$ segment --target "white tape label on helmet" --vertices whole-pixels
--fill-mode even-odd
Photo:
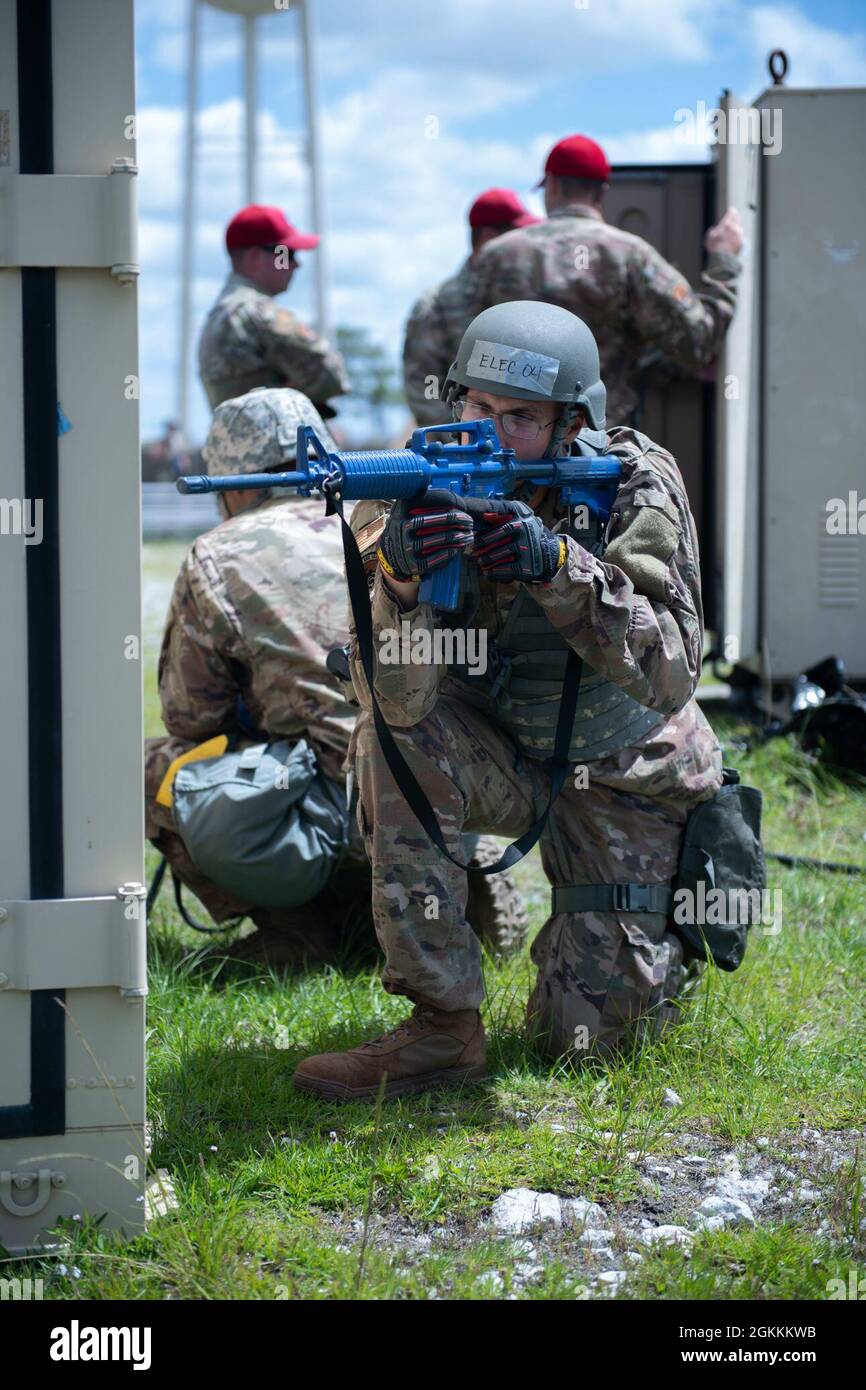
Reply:
[[[467,374],[525,389],[536,390],[549,397],[554,389],[560,366],[560,359],[478,338],[474,345],[467,364]]]

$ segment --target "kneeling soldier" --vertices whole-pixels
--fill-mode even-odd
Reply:
[[[284,489],[250,489],[219,493],[224,522],[194,542],[177,577],[159,659],[159,689],[167,737],[147,739],[145,761],[146,835],[167,857],[176,878],[193,890],[219,924],[248,914],[259,929],[221,953],[250,962],[280,965],[335,962],[349,942],[376,947],[370,916],[370,869],[361,836],[350,823],[342,850],[339,842],[348,822],[344,767],[357,711],[346,699],[347,686],[327,665],[329,651],[345,645],[349,633],[343,555],[337,518],[325,516],[321,500],[300,497]],[[218,405],[202,456],[211,475],[281,471],[294,465],[298,425],[312,425],[329,448],[335,447],[315,407],[302,393],[287,388],[260,388]],[[519,896],[507,875],[498,876],[496,885],[474,873],[472,926],[492,949],[504,952],[522,943],[527,921]],[[491,862],[492,845],[483,841],[469,848],[479,863]],[[267,782],[270,775],[281,778],[277,796]]]
[[[553,891],[552,913],[531,948],[538,975],[526,1012],[530,1030],[553,1056],[611,1056],[639,1035],[655,1035],[674,1018],[685,973],[681,943],[667,928],[671,888],[688,813],[722,784],[721,749],[694,697],[701,670],[703,625],[696,530],[680,474],[671,455],[631,428],[605,428],[605,397],[596,342],[584,322],[559,306],[521,300],[487,309],[466,329],[445,390],[456,421],[493,417],[500,439],[521,461],[577,453],[613,457],[622,465],[619,486],[604,534],[562,504],[557,490],[526,486],[505,501],[454,499],[453,505],[360,503],[352,516],[352,528],[368,537],[372,515],[382,517],[372,595],[375,693],[402,753],[434,809],[451,853],[459,857],[459,835],[472,830],[516,837],[526,832],[547,805],[556,724],[570,648],[582,659],[583,673],[569,751],[574,767],[555,802],[541,841],[542,862]],[[413,1012],[400,1027],[353,1050],[307,1058],[294,1073],[296,1087],[330,1097],[373,1097],[384,1077],[386,1095],[479,1079],[485,1073],[485,1036],[479,1008],[484,995],[478,945],[466,923],[467,879],[424,834],[386,765],[373,725],[369,692],[354,638],[350,647],[354,688],[364,709],[353,738],[360,797],[358,816],[372,864],[374,924],[386,958],[383,986],[414,1001]],[[455,554],[469,557],[467,602],[452,626],[475,627],[488,646],[485,676],[451,665],[384,662],[378,636],[390,629],[429,634],[437,623],[431,606],[419,601],[419,578]]]

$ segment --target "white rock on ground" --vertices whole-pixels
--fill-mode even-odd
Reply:
[[[579,1197],[563,1200],[561,1205],[563,1221],[569,1224],[585,1226],[601,1226],[606,1218],[605,1212],[598,1203]]]
[[[145,1214],[147,1222],[166,1215],[171,1211],[178,1209],[179,1203],[174,1188],[172,1180],[167,1169],[161,1167],[148,1182],[145,1189]]]
[[[526,1188],[507,1189],[493,1204],[492,1213],[493,1224],[498,1230],[518,1234],[537,1225],[546,1224],[558,1226],[562,1224],[562,1202],[556,1194],[539,1192]]]
[[[667,1107],[677,1107],[683,1104],[682,1098],[671,1088],[666,1088],[663,1097],[663,1104]]]
[[[543,1271],[543,1264],[538,1260],[537,1249],[533,1242],[527,1239],[516,1239],[512,1244],[512,1250],[515,1258],[514,1273],[515,1281],[521,1286],[539,1276]]]
[[[697,1229],[721,1230],[728,1226],[755,1226],[755,1217],[750,1206],[745,1201],[726,1195],[714,1194],[707,1197],[689,1216],[689,1225]]]
[[[677,1245],[689,1249],[694,1239],[694,1234],[685,1227],[670,1224],[656,1227],[637,1233],[640,1240],[647,1244],[655,1244],[659,1242],[670,1245]]]
[[[773,1173],[771,1168],[750,1177],[743,1177],[736,1154],[731,1153],[723,1156],[721,1161],[722,1171],[720,1176],[708,1178],[705,1185],[716,1195],[745,1203],[759,1209],[768,1196]]]
[[[654,1196],[658,1196],[660,1189],[660,1185],[658,1179],[648,1174],[638,1174],[638,1183],[644,1191]]]
[[[588,1226],[578,1237],[579,1242],[588,1246],[592,1249],[598,1251],[609,1247],[614,1238],[613,1231]]]
[[[597,1276],[597,1282],[609,1288],[615,1292],[627,1278],[627,1272],[622,1270],[614,1270],[612,1271],[607,1271]]]

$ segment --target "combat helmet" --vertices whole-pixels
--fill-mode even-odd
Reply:
[[[530,400],[545,400],[564,403],[552,440],[552,448],[558,445],[573,422],[578,406],[584,410],[592,431],[603,433],[605,425],[606,390],[600,376],[599,354],[595,338],[583,320],[562,307],[538,301],[509,301],[484,310],[467,327],[445,382],[442,399],[452,405],[469,387],[491,394]]]
[[[255,473],[288,469],[296,460],[297,429],[299,425],[312,425],[328,451],[336,450],[336,445],[327,430],[317,409],[305,394],[291,388],[259,387],[241,396],[228,399],[216,407],[202,454],[207,473],[216,477],[236,473]],[[264,491],[263,500],[272,494],[270,489]]]

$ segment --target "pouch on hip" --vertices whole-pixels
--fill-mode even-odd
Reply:
[[[720,969],[733,972],[740,964],[746,951],[748,927],[761,920],[766,873],[760,830],[762,795],[757,789],[740,784],[738,771],[725,768],[723,785],[713,797],[695,807],[687,821],[674,889],[670,928],[683,941],[685,961],[711,958]]]

